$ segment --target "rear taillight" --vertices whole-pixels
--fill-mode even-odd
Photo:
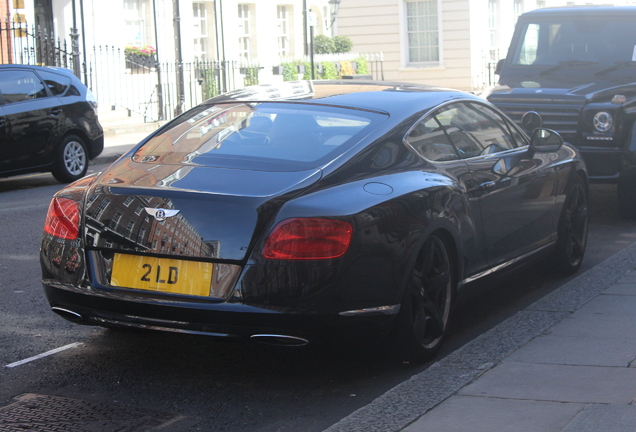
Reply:
[[[45,222],[44,231],[49,234],[63,239],[72,240],[77,239],[79,232],[79,204],[73,200],[65,198],[54,197],[51,202],[48,211]]]
[[[353,230],[352,226],[347,222],[337,220],[309,218],[299,218],[286,220],[278,224],[268,238],[263,249],[263,256],[268,259],[297,260],[331,259],[342,256],[347,250],[350,244]]]

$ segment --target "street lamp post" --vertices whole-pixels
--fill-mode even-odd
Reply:
[[[177,66],[176,74],[177,84],[177,96],[178,100],[177,105],[175,108],[175,116],[180,115],[183,111],[185,100],[185,90],[183,70],[183,62],[181,46],[181,34],[180,19],[179,0],[174,0],[173,3],[174,27],[175,41],[175,50]]]
[[[313,80],[315,79],[314,64],[314,30],[316,23],[316,13],[310,10],[308,14],[308,19],[310,31],[310,59],[311,75],[311,79]]]
[[[327,29],[332,29],[332,35],[333,33],[333,26],[336,20],[341,0],[330,0],[328,1],[330,12],[330,21],[328,25],[327,24]]]

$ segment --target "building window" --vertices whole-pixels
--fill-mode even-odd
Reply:
[[[118,212],[116,212],[111,221],[109,226],[111,229],[116,230],[119,223],[121,219],[122,215],[122,213]]]
[[[131,238],[135,223],[132,220],[128,222],[125,232],[125,237],[130,238]]]
[[[408,56],[408,64],[416,64],[440,62],[440,35],[438,5],[438,0],[425,0],[423,1],[406,1],[407,32]]]
[[[146,230],[143,226],[139,231],[137,239],[137,243],[142,244],[146,231]]]
[[[144,4],[143,0],[124,0],[124,13],[126,44],[140,47],[146,44],[144,14]]]
[[[101,218],[101,217],[105,210],[108,206],[110,202],[107,198],[104,198],[100,203],[94,214],[94,218],[97,219]]]
[[[288,10],[287,6],[277,5],[278,37],[278,56],[286,56],[290,54],[289,45],[289,25],[288,18],[289,20]]]
[[[497,56],[498,38],[498,15],[499,9],[498,0],[488,0],[488,20],[490,43],[490,60],[495,61]]]
[[[524,11],[524,0],[514,0],[514,9],[515,23],[517,19]]]
[[[200,61],[204,61],[208,59],[208,26],[206,4],[204,3],[193,3],[194,31],[194,55],[196,60]]]
[[[238,4],[239,30],[239,58],[243,60],[249,61],[252,56],[251,49],[251,22],[250,9],[248,4]]]

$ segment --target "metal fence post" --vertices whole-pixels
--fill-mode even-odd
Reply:
[[[73,71],[76,76],[81,79],[80,53],[79,52],[79,33],[76,28],[72,28],[70,34],[71,38],[72,50],[72,55]]]

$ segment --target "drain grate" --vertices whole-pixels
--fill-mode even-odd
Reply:
[[[22,432],[27,431],[50,432],[123,432],[146,430],[156,427],[169,420],[164,414],[150,411],[134,409],[68,398],[44,395],[30,394],[24,394],[15,398],[15,402],[0,409],[0,432]]]

